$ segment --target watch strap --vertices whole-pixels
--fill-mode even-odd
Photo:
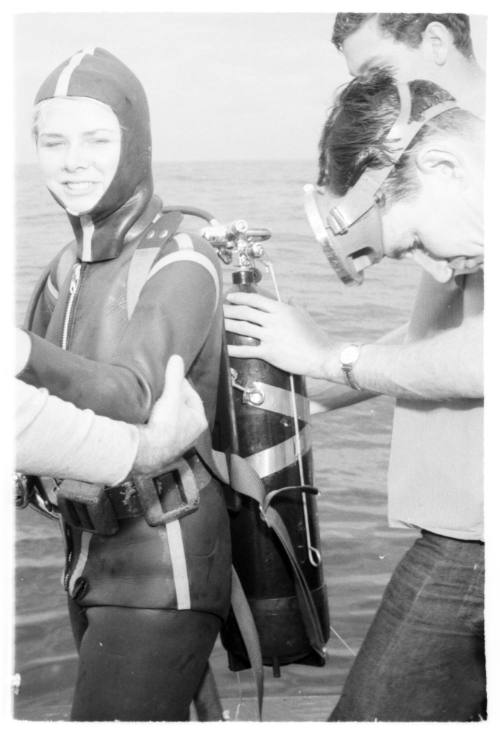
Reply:
[[[344,349],[353,349],[357,350],[357,352],[351,361],[345,361],[342,359],[342,355],[345,350],[343,349],[341,353],[341,366],[344,376],[347,385],[352,389],[359,391],[362,389],[360,385],[357,382],[353,374],[353,369],[359,357],[361,345],[359,344],[351,344]]]

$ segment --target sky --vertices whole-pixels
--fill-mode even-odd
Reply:
[[[15,160],[20,163],[35,162],[31,133],[32,101],[42,80],[62,61],[83,47],[100,45],[115,54],[135,72],[145,87],[151,110],[154,160],[289,159],[314,158],[321,127],[332,101],[334,88],[349,80],[342,56],[330,42],[334,13],[283,12],[279,13],[172,12],[32,13],[14,14]],[[485,17],[474,17],[473,34],[478,60],[484,64],[485,40]]]

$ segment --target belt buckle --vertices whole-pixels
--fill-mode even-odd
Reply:
[[[147,523],[151,526],[163,525],[182,518],[198,509],[200,499],[199,492],[194,475],[187,461],[181,460],[170,466],[168,474],[160,477],[151,477],[139,475],[134,475],[134,483]],[[164,493],[161,479],[166,476],[173,482],[180,495],[181,500],[178,505],[168,510],[164,510],[160,498],[167,495],[171,490],[172,486],[167,486]]]

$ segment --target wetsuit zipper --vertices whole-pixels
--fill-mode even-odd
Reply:
[[[64,317],[61,344],[62,349],[66,350],[68,347],[69,336],[73,307],[79,287],[82,264],[76,262],[73,266],[71,280],[69,288],[69,294]]]
[[[80,281],[82,267],[82,263],[75,263],[72,268],[72,274],[69,289],[69,294],[64,315],[63,326],[61,341],[61,347],[65,350],[68,348],[71,322],[75,301],[81,280]],[[62,578],[64,590],[68,591],[73,555],[73,540],[69,528],[64,521],[61,520],[61,527],[65,549],[65,553],[66,559]]]

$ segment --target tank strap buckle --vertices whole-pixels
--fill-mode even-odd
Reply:
[[[156,478],[136,475],[133,479],[134,486],[136,491],[147,523],[153,527],[165,524],[182,518],[198,509],[200,500],[198,484],[194,473],[186,460],[182,459],[169,467],[169,472]]]

